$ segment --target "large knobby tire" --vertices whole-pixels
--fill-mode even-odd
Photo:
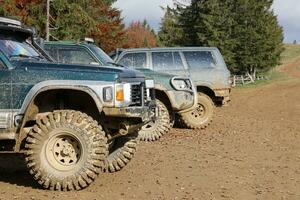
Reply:
[[[202,93],[198,93],[198,104],[196,108],[194,110],[184,113],[181,114],[181,120],[184,126],[191,129],[205,129],[212,121],[214,113],[214,104],[209,96],[206,95]]]
[[[106,166],[104,171],[106,172],[110,172],[111,173],[119,171],[125,167],[133,158],[136,152],[137,148],[137,142],[138,144],[136,137],[127,136],[123,136],[123,137],[116,138],[113,143],[113,144],[109,150],[109,154],[106,160]]]
[[[26,139],[25,147],[26,149],[25,158],[29,169],[35,180],[46,189],[62,191],[80,190],[91,184],[103,170],[107,154],[107,140],[104,132],[97,122],[87,115],[76,111],[56,111],[46,115],[39,119],[31,130]]]
[[[169,132],[172,127],[171,115],[168,109],[165,105],[164,103],[159,100],[156,100],[156,104],[159,110],[159,115],[156,119],[155,121],[152,121],[142,127],[141,129],[138,133],[138,139],[142,141],[155,141],[159,139],[165,134]]]

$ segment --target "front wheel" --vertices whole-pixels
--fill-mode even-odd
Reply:
[[[36,122],[27,137],[25,145],[26,149],[26,161],[29,169],[35,180],[45,188],[47,189],[63,191],[78,190],[85,188],[93,182],[104,167],[107,154],[107,140],[104,132],[97,122],[85,114],[75,111],[56,111],[46,115]]]
[[[197,106],[194,110],[184,113],[181,114],[181,120],[184,126],[188,128],[195,129],[205,129],[212,121],[213,116],[214,112],[214,105],[210,97],[202,93],[198,93],[198,102]]]
[[[156,104],[159,109],[159,115],[155,121],[152,121],[142,127],[138,134],[138,139],[142,141],[155,141],[159,139],[165,134],[169,132],[172,127],[173,124],[171,120],[171,116],[168,109],[164,103],[159,100],[156,100]]]

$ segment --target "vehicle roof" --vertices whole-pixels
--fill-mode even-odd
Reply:
[[[45,41],[44,44],[63,45],[95,45],[92,43],[93,44],[89,43],[88,43],[84,41],[77,41],[79,42],[71,41],[65,41],[62,40],[58,41]]]
[[[218,50],[218,48],[216,47],[160,47],[156,48],[140,48],[124,49],[117,49],[121,52],[128,52],[145,51],[168,51],[185,50]]]

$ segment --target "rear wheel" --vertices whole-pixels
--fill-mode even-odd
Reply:
[[[214,112],[214,105],[210,97],[202,93],[198,93],[198,103],[197,107],[193,110],[186,113],[182,113],[181,116],[181,120],[184,126],[188,128],[195,129],[203,129],[207,127],[212,121],[213,116]]]
[[[169,111],[165,104],[159,100],[156,100],[156,104],[159,109],[159,115],[155,121],[152,121],[142,127],[138,134],[138,139],[142,141],[155,141],[159,139],[165,134],[169,132],[173,124],[173,122],[171,122],[171,119]]]
[[[111,172],[111,173],[119,171],[125,167],[133,158],[136,152],[137,148],[137,142],[138,144],[136,137],[124,136],[122,137],[116,138],[113,142],[109,151],[109,154],[106,160],[106,163],[105,172]]]
[[[26,161],[29,169],[35,180],[46,189],[57,190],[79,190],[85,188],[93,182],[104,167],[107,154],[107,140],[104,132],[97,122],[85,114],[75,111],[57,111],[46,115],[36,122],[36,124],[31,130],[26,139]]]

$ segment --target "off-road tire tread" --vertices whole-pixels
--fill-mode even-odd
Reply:
[[[117,172],[121,170],[126,166],[127,166],[134,156],[137,150],[138,141],[136,138],[132,138],[129,136],[125,136],[115,139],[117,140],[121,140],[117,142],[122,144],[122,146],[118,147],[109,154],[106,160],[106,164],[104,170],[104,172],[112,173]]]
[[[159,140],[162,136],[168,133],[171,129],[174,123],[171,120],[170,112],[163,102],[157,99],[156,102],[158,107],[159,106],[161,109],[161,116],[157,119],[156,123],[158,123],[156,129],[149,131],[151,130],[140,130],[138,134],[138,140],[143,141],[150,142]]]
[[[97,122],[87,115],[78,111],[68,110],[58,110],[60,111],[55,111],[46,115],[36,123],[27,136],[25,146],[26,149],[25,158],[30,173],[38,183],[46,189],[61,191],[81,190],[91,184],[103,170],[105,166],[105,159],[108,153],[107,150],[107,139],[104,132]],[[84,137],[87,143],[92,146],[89,153],[86,164],[84,163],[78,172],[72,176],[67,177],[63,179],[56,177],[52,174],[47,173],[42,167],[40,163],[39,154],[42,148],[44,142],[50,131],[56,128],[62,128],[64,127],[77,129],[80,128],[83,130]]]
[[[213,121],[213,117],[210,118],[206,123],[200,123],[196,125],[196,124],[190,122],[189,115],[187,115],[181,114],[179,120],[180,125],[185,128],[192,129],[202,129],[202,130],[207,128],[212,122]],[[215,108],[214,104],[210,97],[203,93],[200,93],[199,91],[198,96],[200,98],[204,98],[209,102],[209,106],[211,106],[210,110],[211,114],[211,116],[213,116],[214,112],[214,108]]]

